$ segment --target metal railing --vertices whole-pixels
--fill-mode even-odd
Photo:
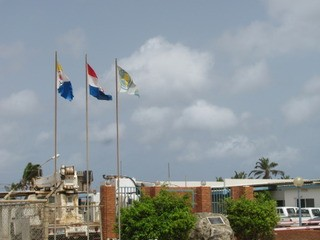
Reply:
[[[219,213],[224,214],[225,212],[225,208],[224,201],[225,199],[230,197],[231,195],[231,189],[229,188],[216,188],[212,190],[212,209],[213,213]]]

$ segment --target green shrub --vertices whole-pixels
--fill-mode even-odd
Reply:
[[[279,218],[276,212],[276,202],[264,193],[259,195],[253,200],[249,200],[244,197],[236,200],[228,199],[226,200],[227,216],[230,222],[230,224],[238,240],[269,240],[274,239],[274,232],[273,230],[279,220]]]
[[[173,192],[169,192],[165,190],[161,190],[159,194],[155,197],[143,196],[139,201],[135,201],[131,207],[121,209],[121,238],[124,240],[144,240],[148,239],[169,240],[187,240],[191,229],[194,227],[197,218],[192,214],[190,198],[188,195],[181,196]]]

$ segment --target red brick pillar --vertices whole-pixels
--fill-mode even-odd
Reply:
[[[103,235],[103,240],[105,240],[111,238],[115,238],[118,236],[117,235],[114,231],[114,227],[116,223],[116,204],[115,187],[113,186],[109,186],[101,185],[100,188],[100,194],[101,216],[101,221],[102,227],[101,231]]]
[[[212,198],[211,187],[207,186],[196,187],[195,206],[192,212],[212,212]]]
[[[231,191],[232,195],[231,194],[232,199],[238,199],[243,196],[244,197],[248,199],[254,199],[254,196],[253,187],[247,186],[241,186],[237,187],[231,187]]]
[[[141,187],[141,189],[142,193],[147,195],[148,196],[153,197],[157,196],[160,191],[161,191],[162,187],[160,186],[145,186]]]
[[[244,196],[248,199],[252,200],[253,198],[254,200],[254,194],[253,187],[249,186],[244,186],[243,189]]]

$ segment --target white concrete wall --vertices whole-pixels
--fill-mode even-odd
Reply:
[[[296,206],[297,204],[298,192],[297,188],[293,188],[293,189],[280,190],[273,192],[272,193],[272,197],[276,200],[284,200],[286,206]],[[320,188],[302,188],[300,191],[300,195],[301,199],[314,199],[315,207],[320,207]]]

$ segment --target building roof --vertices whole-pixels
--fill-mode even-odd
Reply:
[[[280,185],[292,185],[294,180],[295,179],[224,179],[224,181],[160,181],[159,180],[158,185],[166,185],[174,187],[174,186],[179,187],[190,187],[205,186],[209,186],[212,188],[234,187],[237,186],[254,186],[252,187],[259,186]],[[319,180],[310,180],[306,179],[305,178],[304,183],[319,183]]]

